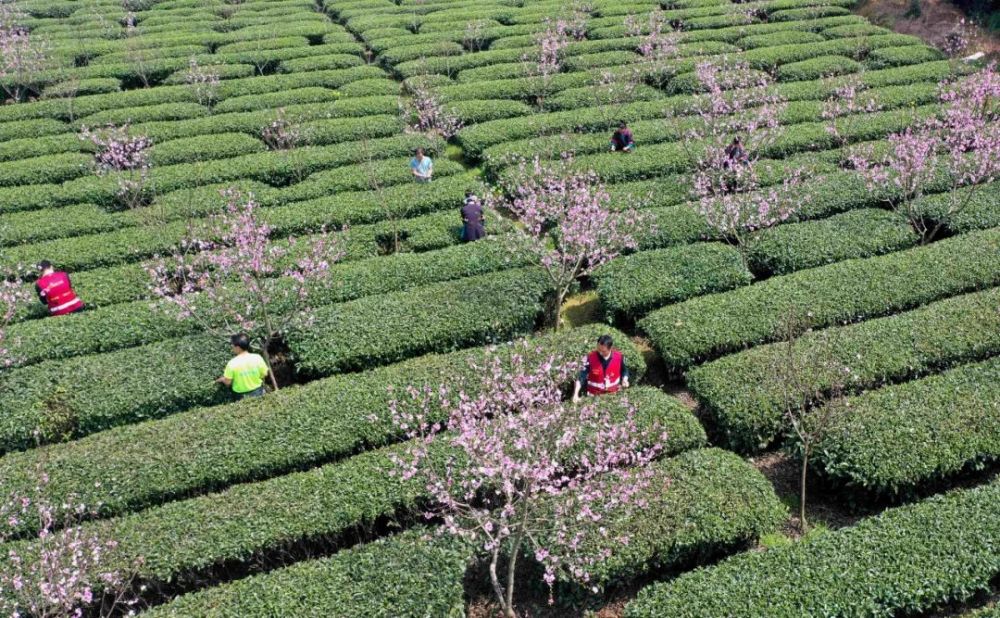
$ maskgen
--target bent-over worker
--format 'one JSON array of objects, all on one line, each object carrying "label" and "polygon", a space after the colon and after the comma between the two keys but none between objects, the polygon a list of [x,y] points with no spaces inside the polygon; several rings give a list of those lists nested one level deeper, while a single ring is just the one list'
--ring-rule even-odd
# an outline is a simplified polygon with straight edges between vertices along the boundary
[{"label": "bent-over worker", "polygon": [[68,274],[62,271],[56,271],[48,260],[43,260],[38,265],[41,272],[36,284],[36,291],[42,303],[47,305],[50,315],[57,316],[76,312],[84,309],[84,304],[74,291]]},{"label": "bent-over worker", "polygon": [[232,336],[230,340],[234,357],[226,365],[223,376],[216,379],[217,382],[231,388],[238,399],[262,397],[265,393],[264,381],[268,376],[268,367],[262,356],[249,352],[250,343],[248,335],[243,332]]}]

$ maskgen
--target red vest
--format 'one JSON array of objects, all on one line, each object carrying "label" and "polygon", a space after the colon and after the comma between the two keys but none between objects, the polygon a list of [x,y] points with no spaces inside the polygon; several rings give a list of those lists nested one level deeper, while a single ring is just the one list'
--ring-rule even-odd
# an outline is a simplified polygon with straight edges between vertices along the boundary
[{"label": "red vest", "polygon": [[590,396],[617,392],[620,388],[622,368],[622,354],[618,351],[612,351],[606,371],[602,364],[602,359],[597,351],[592,351],[588,357],[589,371],[587,378],[587,392]]},{"label": "red vest", "polygon": [[72,289],[69,279],[65,272],[54,272],[37,280],[37,288],[43,293],[51,315],[56,316],[66,314],[82,308],[83,304]]}]

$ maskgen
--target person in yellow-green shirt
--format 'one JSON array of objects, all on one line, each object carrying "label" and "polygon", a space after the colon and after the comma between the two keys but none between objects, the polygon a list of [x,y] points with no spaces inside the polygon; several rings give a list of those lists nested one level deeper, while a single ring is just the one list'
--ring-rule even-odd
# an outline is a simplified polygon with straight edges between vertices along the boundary
[{"label": "person in yellow-green shirt", "polygon": [[265,394],[264,381],[268,375],[267,365],[261,355],[248,352],[250,343],[248,335],[244,333],[240,333],[231,337],[231,343],[234,356],[226,365],[223,376],[216,379],[217,382],[231,388],[239,399],[250,397],[261,397]]}]

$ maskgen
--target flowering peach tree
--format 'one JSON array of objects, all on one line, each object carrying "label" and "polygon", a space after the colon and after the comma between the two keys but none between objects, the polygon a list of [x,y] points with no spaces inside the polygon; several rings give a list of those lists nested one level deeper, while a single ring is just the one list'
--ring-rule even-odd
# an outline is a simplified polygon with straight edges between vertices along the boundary
[{"label": "flowering peach tree", "polygon": [[394,401],[390,408],[396,424],[412,440],[410,449],[394,460],[403,479],[423,479],[435,505],[424,515],[442,520],[441,533],[458,536],[487,556],[491,586],[506,618],[513,618],[516,569],[521,558],[531,555],[543,567],[543,579],[551,588],[560,573],[587,586],[592,567],[611,556],[614,547],[629,543],[629,537],[610,530],[607,523],[645,506],[641,493],[649,484],[652,471],[648,464],[660,453],[666,436],[655,429],[639,429],[634,409],[624,400],[625,415],[612,415],[604,405],[564,403],[562,389],[578,368],[526,346],[524,351],[545,361],[535,365],[523,359],[529,354],[515,354],[510,361],[491,356],[480,369],[484,386],[477,396],[450,393],[446,388],[409,388],[407,401]]}]

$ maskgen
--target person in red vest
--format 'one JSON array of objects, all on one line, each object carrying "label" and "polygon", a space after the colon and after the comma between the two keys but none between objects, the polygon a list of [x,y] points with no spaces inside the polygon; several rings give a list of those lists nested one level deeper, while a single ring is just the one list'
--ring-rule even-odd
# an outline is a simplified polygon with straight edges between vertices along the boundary
[{"label": "person in red vest", "polygon": [[613,349],[613,338],[606,334],[599,337],[597,348],[588,355],[586,364],[580,373],[574,387],[573,398],[574,402],[578,401],[581,389],[586,388],[587,395],[598,395],[617,392],[622,388],[629,388],[629,372],[621,352]]},{"label": "person in red vest", "polygon": [[42,303],[47,305],[50,315],[55,316],[63,315],[79,311],[84,308],[84,304],[74,291],[67,273],[60,271],[55,271],[51,263],[44,259],[39,265],[41,273],[36,283],[36,290]]}]

